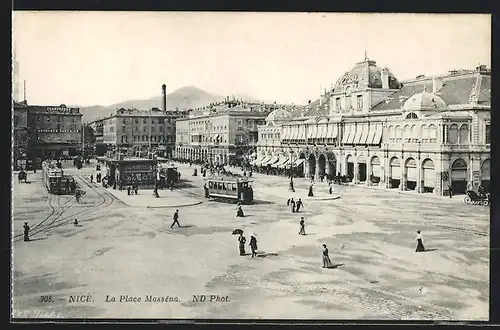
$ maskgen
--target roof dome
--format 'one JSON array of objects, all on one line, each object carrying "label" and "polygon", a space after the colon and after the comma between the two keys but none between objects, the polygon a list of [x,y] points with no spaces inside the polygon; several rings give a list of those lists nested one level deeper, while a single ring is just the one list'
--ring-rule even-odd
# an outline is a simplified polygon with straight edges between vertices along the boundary
[{"label": "roof dome", "polygon": [[273,110],[266,118],[266,122],[269,123],[279,122],[282,121],[286,121],[292,118],[292,115],[287,110],[283,109],[280,108],[280,109]]},{"label": "roof dome", "polygon": [[415,94],[406,101],[403,106],[403,110],[408,111],[431,110],[442,110],[447,109],[447,105],[442,98],[435,94],[423,91],[423,92]]},{"label": "roof dome", "polygon": [[377,66],[375,61],[368,59],[365,54],[365,60],[361,62],[356,63],[355,67],[343,74],[337,81],[334,88],[334,92],[342,91],[346,85],[351,84],[357,85],[357,87],[363,88],[382,88],[382,70],[387,72],[389,79],[389,89],[399,89],[402,85],[390,71],[386,68],[383,69]]}]

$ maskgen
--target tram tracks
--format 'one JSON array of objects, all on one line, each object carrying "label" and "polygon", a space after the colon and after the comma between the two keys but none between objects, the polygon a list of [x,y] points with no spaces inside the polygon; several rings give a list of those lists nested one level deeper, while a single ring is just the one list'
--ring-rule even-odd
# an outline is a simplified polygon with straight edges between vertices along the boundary
[{"label": "tram tracks", "polygon": [[[49,214],[40,222],[31,228],[30,232],[30,236],[34,236],[46,232],[46,231],[63,225],[75,218],[83,215],[87,215],[107,207],[113,204],[115,200],[115,197],[108,193],[102,193],[97,189],[87,182],[85,180],[81,175],[74,176],[85,186],[91,189],[101,199],[98,203],[86,209],[62,216],[76,203],[76,199],[70,198],[62,205],[60,203],[61,195],[56,195],[50,194],[48,198],[49,210],[50,208]],[[18,234],[14,236],[14,242],[21,240],[24,234]]]}]

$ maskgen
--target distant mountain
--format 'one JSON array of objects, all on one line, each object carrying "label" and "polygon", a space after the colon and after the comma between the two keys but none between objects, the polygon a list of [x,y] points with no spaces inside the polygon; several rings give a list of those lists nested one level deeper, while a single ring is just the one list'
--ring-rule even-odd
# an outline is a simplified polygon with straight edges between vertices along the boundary
[{"label": "distant mountain", "polygon": [[[223,100],[224,96],[210,93],[194,86],[185,86],[171,93],[167,94],[167,110],[175,110],[177,107],[179,110],[202,107],[208,105],[209,103]],[[131,100],[118,103],[108,106],[97,105],[85,107],[80,107],[80,111],[83,115],[83,121],[88,122],[97,119],[97,118],[107,116],[116,111],[116,109],[123,108],[135,108],[141,110],[147,110],[156,107],[162,109],[162,96],[159,95],[152,98],[139,100]]]}]

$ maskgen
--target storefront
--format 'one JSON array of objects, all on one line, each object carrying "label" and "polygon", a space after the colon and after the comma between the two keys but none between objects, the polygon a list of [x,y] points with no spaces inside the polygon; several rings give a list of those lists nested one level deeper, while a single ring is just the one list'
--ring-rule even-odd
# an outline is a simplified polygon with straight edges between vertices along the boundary
[{"label": "storefront", "polygon": [[110,159],[105,159],[106,167],[106,173],[110,180],[110,184],[112,185],[114,179],[117,184],[121,183],[124,187],[133,184],[138,184],[139,188],[146,189],[153,189],[155,182],[155,173],[157,166],[157,161],[153,159],[136,159],[124,159],[120,160]]}]

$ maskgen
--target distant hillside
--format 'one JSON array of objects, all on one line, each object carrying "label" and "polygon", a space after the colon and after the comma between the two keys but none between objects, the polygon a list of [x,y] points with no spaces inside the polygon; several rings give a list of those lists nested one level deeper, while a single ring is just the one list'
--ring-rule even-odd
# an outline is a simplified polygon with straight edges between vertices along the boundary
[{"label": "distant hillside", "polygon": [[[185,86],[171,93],[167,94],[167,108],[168,110],[196,108],[204,106],[212,102],[224,100],[224,97],[216,94],[212,94],[194,86]],[[84,107],[80,107],[80,110],[83,115],[83,121],[88,122],[100,117],[108,116],[118,108],[134,108],[142,110],[147,110],[154,107],[163,108],[161,95],[149,99],[137,100],[131,100],[118,103],[108,106],[103,106],[99,105]]]}]

